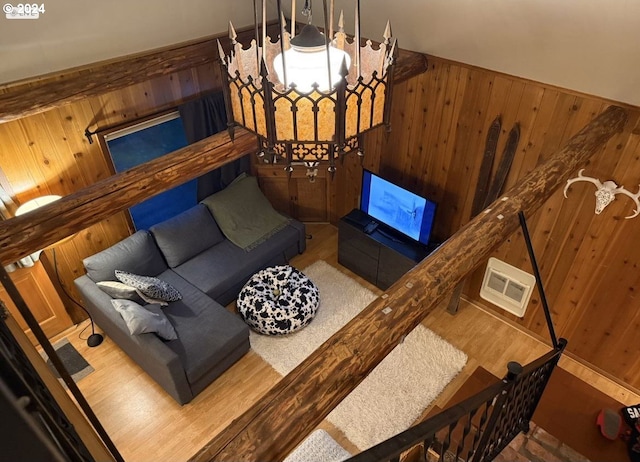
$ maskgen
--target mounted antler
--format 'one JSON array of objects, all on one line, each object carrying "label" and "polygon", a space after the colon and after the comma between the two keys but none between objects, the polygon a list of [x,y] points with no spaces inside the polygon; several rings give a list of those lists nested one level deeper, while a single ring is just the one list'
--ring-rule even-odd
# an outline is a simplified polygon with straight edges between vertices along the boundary
[{"label": "mounted antler", "polygon": [[608,205],[615,199],[615,195],[619,194],[623,194],[631,198],[636,204],[636,208],[633,215],[625,217],[627,219],[637,217],[640,213],[640,186],[637,194],[633,194],[628,191],[622,186],[618,187],[616,183],[612,181],[606,181],[602,183],[597,179],[585,176],[583,174],[584,169],[581,169],[578,174],[578,177],[567,180],[567,184],[564,189],[564,196],[566,199],[568,189],[571,184],[580,181],[585,181],[593,183],[597,189],[595,193],[596,201],[595,213],[600,214],[604,209]]}]

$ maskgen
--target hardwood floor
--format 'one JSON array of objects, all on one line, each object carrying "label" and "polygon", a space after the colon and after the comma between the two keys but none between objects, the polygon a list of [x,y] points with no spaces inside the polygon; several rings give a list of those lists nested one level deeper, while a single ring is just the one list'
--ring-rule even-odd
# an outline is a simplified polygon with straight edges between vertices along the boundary
[{"label": "hardwood floor", "polygon": [[[192,401],[181,407],[157,385],[107,337],[98,348],[89,348],[86,344],[87,331],[78,336],[86,326],[86,322],[67,331],[62,335],[68,338],[96,370],[77,384],[125,459],[129,461],[164,460],[186,460],[280,380],[279,374],[257,355],[251,351]],[[480,308],[463,301],[459,314],[451,315],[442,307],[430,314],[423,324],[469,355],[469,363],[433,404],[442,407],[479,365],[498,376],[504,375],[507,362],[513,360],[525,364],[548,351],[548,346]],[[337,264],[337,230],[333,225],[307,225],[307,232],[311,235],[306,252],[292,260],[291,264],[302,269],[321,258],[380,295],[381,291]],[[616,400],[628,404],[640,403],[640,396],[565,356],[560,360],[560,366]],[[320,425],[349,450],[355,449],[330,423]]]}]

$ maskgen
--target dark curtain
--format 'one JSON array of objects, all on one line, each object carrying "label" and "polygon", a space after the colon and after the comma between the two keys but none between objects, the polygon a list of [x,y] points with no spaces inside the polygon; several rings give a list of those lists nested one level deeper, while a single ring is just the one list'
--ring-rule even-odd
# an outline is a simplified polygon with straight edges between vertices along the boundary
[{"label": "dark curtain", "polygon": [[[190,144],[198,141],[221,131],[227,128],[227,119],[224,101],[222,92],[217,92],[187,103],[179,107],[180,114],[184,127],[187,140]],[[197,185],[197,202],[210,195],[223,189],[235,179],[241,173],[250,171],[250,154],[205,174],[198,178]]]}]

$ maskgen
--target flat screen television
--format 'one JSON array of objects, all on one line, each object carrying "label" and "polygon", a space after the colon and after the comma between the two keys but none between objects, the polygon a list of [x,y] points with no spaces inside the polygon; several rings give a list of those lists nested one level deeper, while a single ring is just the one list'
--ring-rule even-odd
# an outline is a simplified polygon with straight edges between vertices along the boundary
[{"label": "flat screen television", "polygon": [[378,221],[408,237],[425,245],[429,244],[436,208],[436,203],[409,191],[365,169],[363,175],[360,209]]}]

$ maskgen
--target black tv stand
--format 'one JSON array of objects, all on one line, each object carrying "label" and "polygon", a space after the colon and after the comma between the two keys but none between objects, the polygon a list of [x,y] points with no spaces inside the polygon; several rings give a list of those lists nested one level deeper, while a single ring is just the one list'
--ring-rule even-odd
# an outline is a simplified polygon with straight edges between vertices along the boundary
[{"label": "black tv stand", "polygon": [[406,237],[358,209],[355,209],[339,220],[338,262],[381,289],[386,290],[403,275],[433,251],[438,245],[431,245],[425,246]]}]

